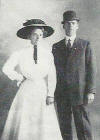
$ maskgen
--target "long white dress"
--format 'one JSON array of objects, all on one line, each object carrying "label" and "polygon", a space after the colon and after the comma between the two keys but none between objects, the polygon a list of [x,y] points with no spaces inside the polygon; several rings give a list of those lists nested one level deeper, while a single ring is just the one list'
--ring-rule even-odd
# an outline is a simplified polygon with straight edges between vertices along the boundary
[{"label": "long white dress", "polygon": [[[31,47],[24,49],[20,51],[16,52],[8,59],[3,68],[3,71],[10,79],[15,80],[19,77],[23,75],[26,79],[21,85],[12,103],[8,116],[4,129],[1,139],[2,140],[62,140],[55,109],[54,104],[48,105],[46,105],[46,99],[47,95],[52,96],[54,96],[54,92],[56,85],[56,76],[54,64],[53,59],[53,57],[50,51],[47,51],[47,49],[45,49],[46,45],[43,50],[43,46],[38,48],[38,63],[36,64],[34,63],[33,56],[33,48]],[[20,73],[16,72],[14,68],[18,65],[20,69]],[[45,81],[45,76],[48,76],[48,87]]]}]

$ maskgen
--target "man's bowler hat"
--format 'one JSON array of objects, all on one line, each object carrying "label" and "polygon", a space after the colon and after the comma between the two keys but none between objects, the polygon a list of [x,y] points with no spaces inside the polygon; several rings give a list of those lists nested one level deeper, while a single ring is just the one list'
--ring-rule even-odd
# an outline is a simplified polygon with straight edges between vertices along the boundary
[{"label": "man's bowler hat", "polygon": [[74,11],[67,11],[63,13],[63,21],[60,23],[64,24],[65,21],[70,21],[75,20],[79,21],[80,19],[76,16],[76,12]]}]

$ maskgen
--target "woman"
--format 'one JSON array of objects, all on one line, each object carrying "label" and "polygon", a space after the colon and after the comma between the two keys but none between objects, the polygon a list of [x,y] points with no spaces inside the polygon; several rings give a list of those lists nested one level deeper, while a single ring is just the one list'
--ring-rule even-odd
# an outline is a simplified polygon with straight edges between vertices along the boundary
[{"label": "woman", "polygon": [[[32,44],[28,47],[18,52],[16,52],[8,59],[3,68],[3,72],[12,80],[17,80],[17,85],[20,85],[19,89],[15,97],[11,106],[1,139],[4,140],[62,140],[61,136],[54,106],[53,101],[54,103],[54,93],[56,85],[56,74],[53,59],[53,57],[51,53],[47,48],[47,44],[43,41],[43,38],[47,37],[53,34],[54,31],[52,27],[46,25],[42,20],[38,19],[31,19],[33,20],[29,20],[23,24],[24,27],[19,30],[18,29],[17,36],[24,39],[30,39],[31,43]],[[18,65],[20,69],[20,73],[18,73],[15,69]],[[47,84],[45,79],[47,79]]]}]

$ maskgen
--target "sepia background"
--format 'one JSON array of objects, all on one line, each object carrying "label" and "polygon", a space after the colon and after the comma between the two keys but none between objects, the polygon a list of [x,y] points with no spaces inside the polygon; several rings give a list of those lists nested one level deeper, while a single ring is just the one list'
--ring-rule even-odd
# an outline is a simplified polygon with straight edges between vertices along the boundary
[{"label": "sepia background", "polygon": [[[46,39],[52,48],[52,44],[60,40],[64,37],[64,32],[61,24],[63,12],[67,10],[75,10],[80,18],[81,19],[79,27],[78,36],[81,38],[87,39],[91,41],[91,44],[95,49],[97,60],[97,68],[98,72],[97,77],[97,93],[95,96],[95,100],[93,104],[89,105],[90,115],[92,126],[94,140],[99,140],[100,138],[100,92],[99,94],[100,88],[100,36],[100,1],[98,0],[35,0],[1,0],[0,7],[0,135],[1,135],[4,125],[9,109],[17,90],[18,90],[17,86],[15,81],[13,82],[6,77],[2,72],[2,67],[5,62],[12,52],[20,49],[24,47],[28,44],[28,41],[17,38],[16,33],[18,29],[22,27],[22,23],[29,19],[35,18],[39,18],[45,21],[48,25],[52,26],[55,30],[55,33],[50,37]],[[76,135],[74,123],[73,124],[74,136],[74,140],[77,140]]]}]

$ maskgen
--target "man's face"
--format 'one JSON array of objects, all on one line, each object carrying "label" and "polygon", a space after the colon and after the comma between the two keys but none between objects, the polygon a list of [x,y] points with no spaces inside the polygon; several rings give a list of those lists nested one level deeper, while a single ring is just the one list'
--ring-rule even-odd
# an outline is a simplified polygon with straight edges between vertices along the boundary
[{"label": "man's face", "polygon": [[42,39],[43,37],[43,33],[42,29],[36,29],[32,31],[30,38],[32,44],[35,45],[39,42],[38,41]]},{"label": "man's face", "polygon": [[78,22],[77,20],[74,20],[70,21],[65,21],[64,26],[63,24],[64,31],[65,29],[65,34],[69,36],[71,36],[75,35],[78,28],[79,27]]}]

